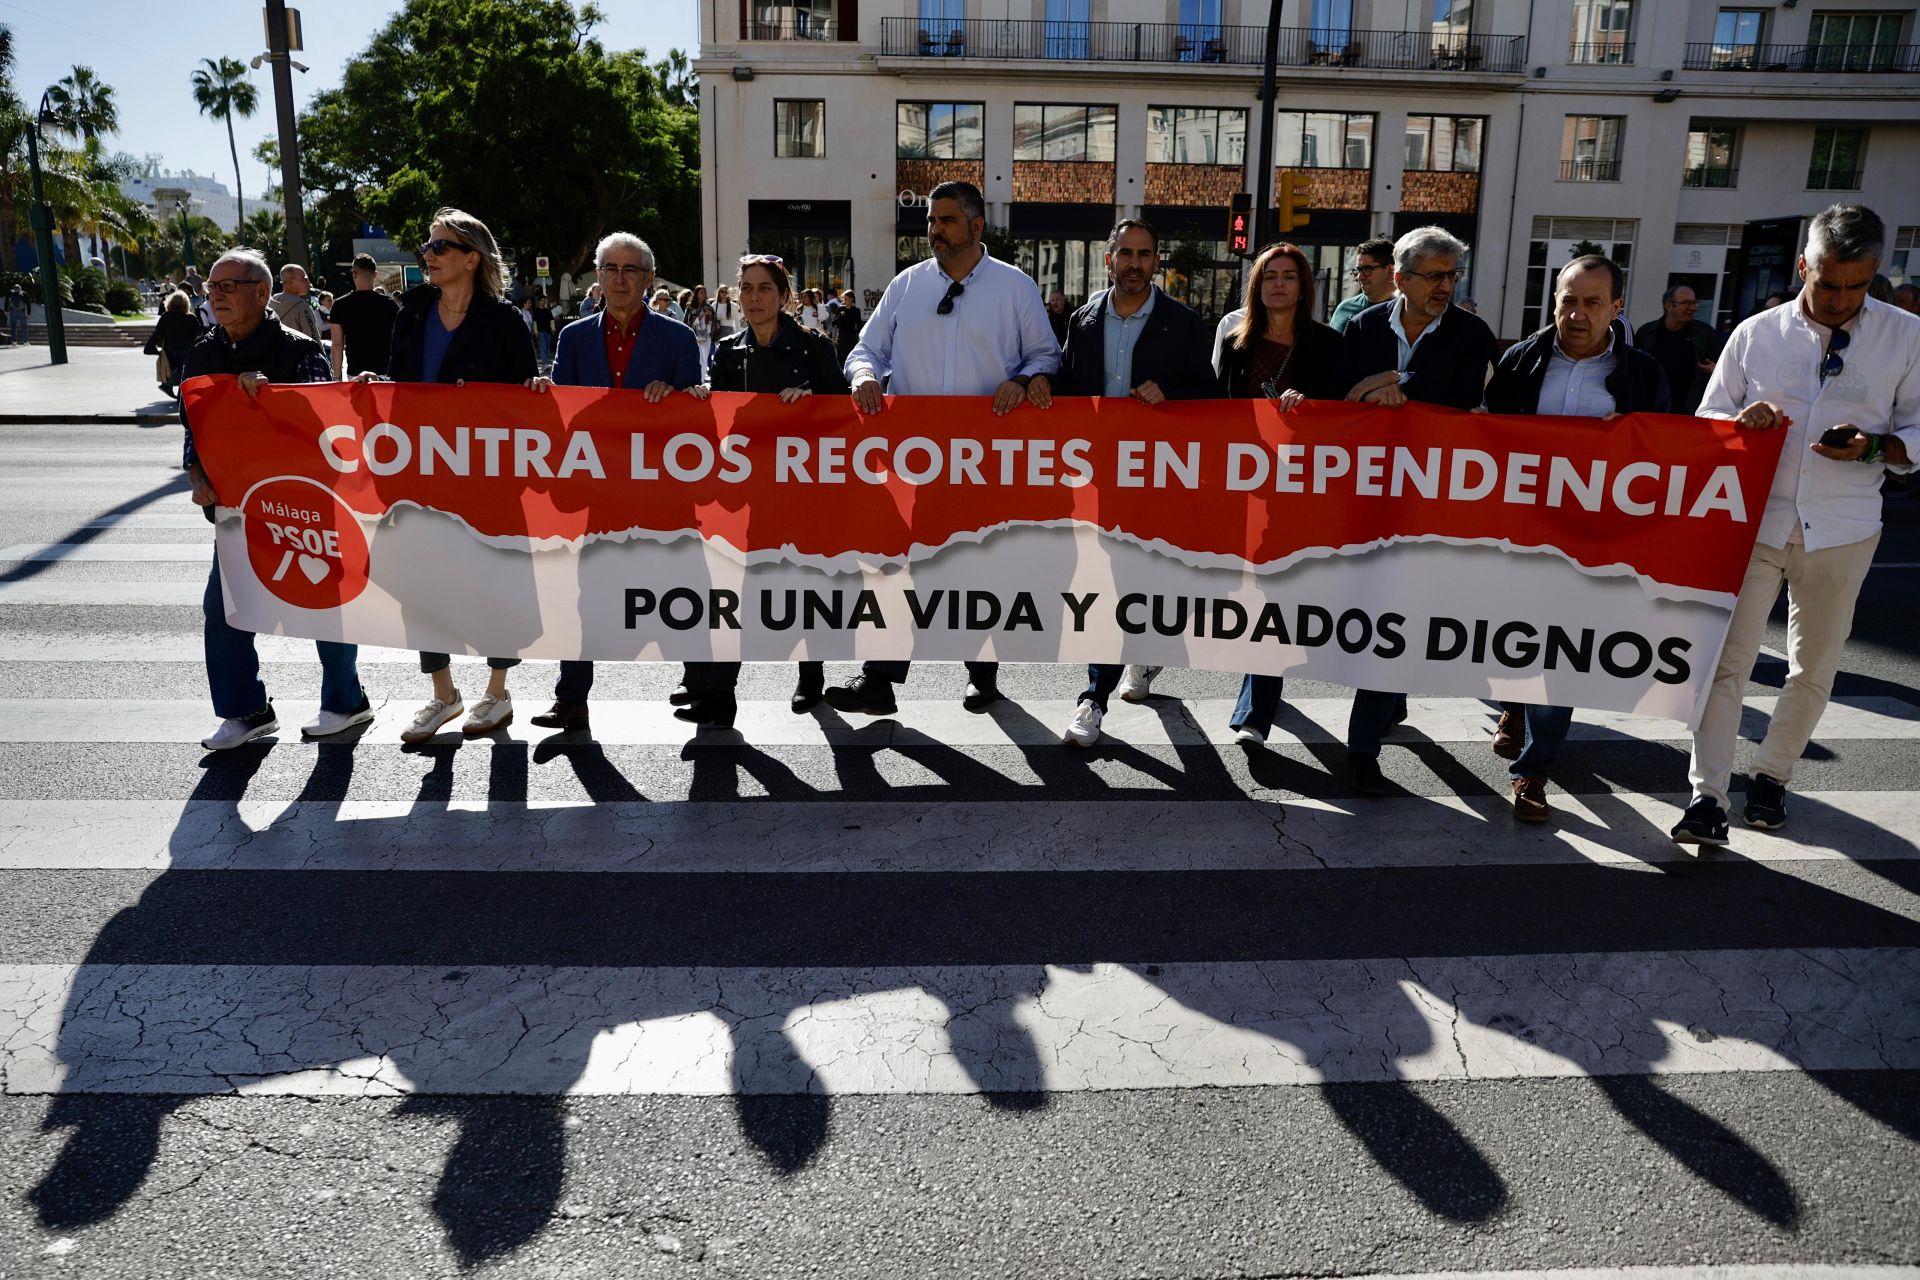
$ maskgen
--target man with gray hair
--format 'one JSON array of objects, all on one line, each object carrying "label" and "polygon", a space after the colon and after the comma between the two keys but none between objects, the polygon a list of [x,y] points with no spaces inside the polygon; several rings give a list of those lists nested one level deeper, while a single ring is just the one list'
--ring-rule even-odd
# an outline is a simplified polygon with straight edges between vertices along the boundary
[{"label": "man with gray hair", "polygon": [[1697,409],[1724,340],[1712,326],[1697,319],[1698,300],[1695,290],[1684,284],[1675,284],[1663,292],[1663,317],[1641,325],[1634,335],[1634,347],[1655,357],[1666,375],[1673,402],[1672,412],[1691,414]]},{"label": "man with gray hair", "polygon": [[270,298],[270,305],[283,326],[321,342],[320,318],[311,293],[311,286],[304,268],[297,264],[289,263],[282,266],[279,274],[281,290]]},{"label": "man with gray hair", "polygon": [[1744,692],[1783,582],[1788,592],[1788,677],[1748,776],[1743,822],[1752,828],[1777,829],[1786,823],[1786,785],[1827,704],[1859,593],[1880,538],[1885,469],[1907,470],[1920,447],[1920,321],[1867,295],[1885,248],[1885,224],[1870,208],[1837,204],[1814,217],[1797,269],[1805,285],[1796,299],[1752,316],[1734,330],[1714,371],[1698,413],[1756,430],[1782,429],[1788,433],[1760,519],[1759,532],[1693,745],[1690,773],[1693,800],[1671,834],[1678,843],[1716,846],[1727,842],[1730,785]]}]

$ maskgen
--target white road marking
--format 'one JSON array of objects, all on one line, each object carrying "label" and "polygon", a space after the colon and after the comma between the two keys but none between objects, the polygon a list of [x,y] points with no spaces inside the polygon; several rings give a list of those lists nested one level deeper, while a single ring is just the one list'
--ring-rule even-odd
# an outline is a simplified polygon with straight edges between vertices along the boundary
[{"label": "white road marking", "polygon": [[[158,606],[199,606],[207,584],[202,580],[130,582],[126,581],[52,580],[34,577],[12,582],[0,582],[0,606],[104,606],[127,605]],[[0,508],[4,508],[4,498],[0,496]]]},{"label": "white road marking", "polygon": [[75,542],[48,544],[16,544],[0,548],[0,562],[49,563],[159,563],[163,562],[206,563],[211,561],[213,544],[209,541],[202,543],[161,543]]}]

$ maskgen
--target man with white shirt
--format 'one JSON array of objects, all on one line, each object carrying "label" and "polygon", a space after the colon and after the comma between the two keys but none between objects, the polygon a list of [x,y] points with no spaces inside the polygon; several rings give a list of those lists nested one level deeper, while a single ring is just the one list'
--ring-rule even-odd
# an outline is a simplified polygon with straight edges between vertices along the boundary
[{"label": "man with white shirt", "polygon": [[1734,331],[1710,379],[1698,416],[1732,420],[1749,429],[1785,429],[1789,432],[1762,515],[1760,529],[1693,748],[1690,773],[1693,800],[1671,834],[1678,843],[1717,845],[1727,841],[1730,782],[1744,691],[1782,582],[1789,592],[1788,677],[1749,775],[1743,819],[1750,828],[1777,829],[1786,823],[1786,783],[1825,709],[1858,596],[1880,537],[1883,475],[1888,465],[1905,471],[1920,448],[1920,320],[1866,296],[1885,248],[1884,222],[1865,206],[1832,206],[1814,218],[1798,268],[1805,285],[1797,298],[1751,317]]},{"label": "man with white shirt", "polygon": [[[1016,267],[993,258],[980,241],[985,225],[984,198],[974,184],[957,181],[936,185],[929,197],[928,234],[934,256],[901,272],[890,282],[844,366],[855,406],[862,415],[880,415],[887,407],[881,379],[889,395],[991,396],[995,416],[1011,412],[1027,398],[1031,383],[1045,384],[1059,366],[1061,350],[1054,337],[1035,282]],[[893,686],[908,677],[907,661],[869,661],[847,685],[827,689],[824,699],[838,710],[884,715],[897,711]],[[998,699],[997,662],[968,662],[964,707],[978,712]]]}]

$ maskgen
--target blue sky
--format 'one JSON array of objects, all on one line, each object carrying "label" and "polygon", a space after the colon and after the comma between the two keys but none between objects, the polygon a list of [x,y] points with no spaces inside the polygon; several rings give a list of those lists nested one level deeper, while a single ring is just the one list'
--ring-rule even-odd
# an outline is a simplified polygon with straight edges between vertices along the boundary
[{"label": "blue sky", "polygon": [[[190,169],[219,178],[231,191],[234,176],[223,124],[200,116],[191,96],[190,75],[202,57],[233,56],[245,62],[264,49],[261,0],[89,0],[81,5],[52,0],[0,0],[0,21],[14,33],[17,89],[32,107],[45,87],[83,63],[117,90],[122,128],[109,145],[139,156],[158,152],[168,170]],[[340,83],[343,68],[398,7],[396,0],[290,0],[302,14],[305,51],[294,56],[311,70],[293,77],[297,102]],[[595,33],[610,49],[644,48],[656,58],[675,46],[694,54],[698,35],[698,0],[598,0],[608,17]],[[254,74],[262,105],[253,118],[236,123],[246,194],[255,198],[278,178],[250,156],[254,146],[275,130],[270,79],[264,67]]]}]

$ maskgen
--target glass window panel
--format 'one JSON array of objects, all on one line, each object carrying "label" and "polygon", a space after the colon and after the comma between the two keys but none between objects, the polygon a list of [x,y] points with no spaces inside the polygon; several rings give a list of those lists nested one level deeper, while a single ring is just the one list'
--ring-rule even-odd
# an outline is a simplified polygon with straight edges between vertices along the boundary
[{"label": "glass window panel", "polygon": [[962,159],[984,159],[984,103],[965,103],[954,105],[954,157]]},{"label": "glass window panel", "polygon": [[1065,280],[1063,291],[1073,302],[1078,303],[1087,297],[1087,274],[1088,266],[1087,243],[1082,240],[1065,241]]},{"label": "glass window panel", "polygon": [[1307,113],[1304,117],[1304,124],[1301,154],[1302,168],[1341,167],[1344,150],[1344,116],[1321,113]]},{"label": "glass window panel", "polygon": [[1373,115],[1368,114],[1355,114],[1346,117],[1346,133],[1343,166],[1349,168],[1370,169],[1372,164]]},{"label": "glass window panel", "polygon": [[1078,106],[1046,106],[1044,110],[1043,159],[1050,161],[1081,161],[1086,159],[1086,124],[1087,108]]},{"label": "glass window panel", "polygon": [[1117,109],[1112,106],[1087,108],[1087,136],[1085,150],[1085,158],[1090,161],[1110,163],[1115,160],[1117,125]]},{"label": "glass window panel", "polygon": [[1303,142],[1305,133],[1305,116],[1300,112],[1279,112],[1276,126],[1276,150],[1278,167],[1288,169],[1307,167]]},{"label": "glass window panel", "polygon": [[1455,132],[1452,169],[1459,172],[1480,172],[1483,149],[1483,134],[1486,121],[1482,117],[1459,118],[1455,123]]},{"label": "glass window panel", "polygon": [[928,104],[928,144],[929,154],[937,158],[951,158],[953,153],[953,105],[945,103]]},{"label": "glass window panel", "polygon": [[800,101],[776,100],[776,157],[821,157],[825,155],[824,132],[824,103],[820,101]]},{"label": "glass window panel", "polygon": [[1244,165],[1246,156],[1247,112],[1243,108],[1220,111],[1220,162],[1224,164]]},{"label": "glass window panel", "polygon": [[1017,104],[1013,111],[1014,131],[1014,159],[1018,161],[1035,161],[1043,158],[1044,118],[1043,107],[1031,104]]},{"label": "glass window panel", "polygon": [[1147,117],[1147,162],[1152,163],[1169,163],[1174,161],[1174,119],[1178,113],[1176,109],[1164,107],[1149,107]]},{"label": "glass window panel", "polygon": [[1405,138],[1405,151],[1403,167],[1408,170],[1424,170],[1430,167],[1433,126],[1433,117],[1409,116]]},{"label": "glass window panel", "polygon": [[897,103],[896,156],[902,158],[920,158],[928,155],[928,108],[926,103]]}]

